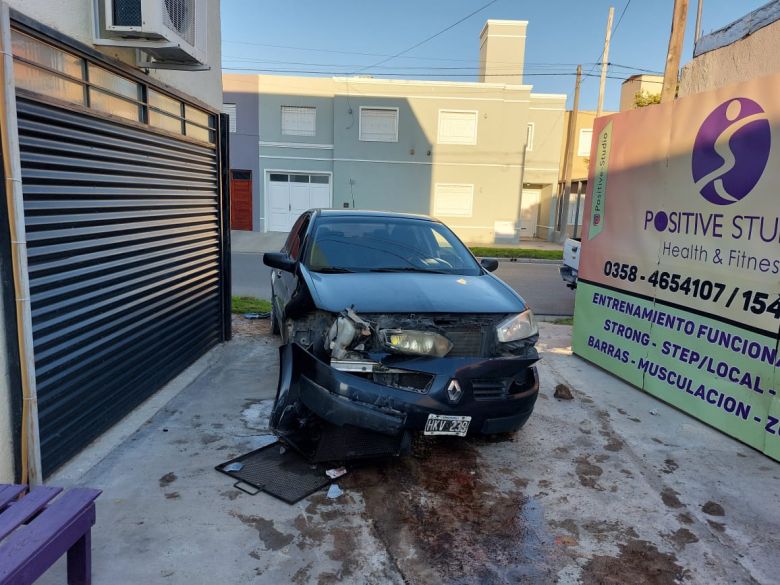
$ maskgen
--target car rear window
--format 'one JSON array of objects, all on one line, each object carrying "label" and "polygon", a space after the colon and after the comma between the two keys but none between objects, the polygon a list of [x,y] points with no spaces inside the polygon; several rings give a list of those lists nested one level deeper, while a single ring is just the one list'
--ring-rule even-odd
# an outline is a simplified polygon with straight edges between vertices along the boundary
[{"label": "car rear window", "polygon": [[417,219],[384,217],[319,217],[309,244],[304,264],[312,271],[330,271],[347,270],[357,272],[380,271],[424,271],[471,275],[478,275],[481,271],[478,264],[468,250],[447,227],[439,223]]}]

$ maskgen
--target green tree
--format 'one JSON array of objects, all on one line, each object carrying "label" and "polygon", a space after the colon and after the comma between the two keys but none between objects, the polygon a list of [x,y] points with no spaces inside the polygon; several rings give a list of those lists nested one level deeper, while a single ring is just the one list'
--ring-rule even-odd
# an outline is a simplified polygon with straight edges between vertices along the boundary
[{"label": "green tree", "polygon": [[634,107],[639,108],[655,104],[659,104],[661,99],[661,93],[651,93],[644,91],[637,92],[634,97]]}]

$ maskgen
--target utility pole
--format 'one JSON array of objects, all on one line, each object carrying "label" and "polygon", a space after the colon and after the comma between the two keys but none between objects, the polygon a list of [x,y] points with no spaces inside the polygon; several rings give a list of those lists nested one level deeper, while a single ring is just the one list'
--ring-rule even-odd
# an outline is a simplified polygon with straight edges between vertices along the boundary
[{"label": "utility pole", "polygon": [[610,7],[608,16],[608,20],[605,38],[604,48],[602,56],[602,64],[597,111],[597,117],[601,116],[603,110],[603,106],[605,87],[606,78],[608,66],[608,60],[612,25],[614,13],[614,7]]},{"label": "utility pole", "polygon": [[695,42],[698,42],[701,36],[701,20],[702,14],[703,0],[698,0],[697,13],[695,27]]},{"label": "utility pole", "polygon": [[558,222],[559,233],[557,235],[557,239],[561,242],[565,240],[567,236],[569,200],[571,189],[575,131],[579,108],[579,100],[582,72],[582,66],[578,65],[577,70],[572,110],[570,114],[567,130],[567,136],[564,166],[564,187],[559,207],[560,211]]},{"label": "utility pole", "polygon": [[689,4],[688,0],[674,0],[674,6],[670,37],[664,75],[663,85],[661,95],[661,103],[673,100],[676,94],[681,53]]}]

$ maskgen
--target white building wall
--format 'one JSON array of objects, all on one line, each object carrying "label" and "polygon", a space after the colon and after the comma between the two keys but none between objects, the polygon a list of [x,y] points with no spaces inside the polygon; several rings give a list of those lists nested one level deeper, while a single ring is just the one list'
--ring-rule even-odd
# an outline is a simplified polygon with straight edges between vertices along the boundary
[{"label": "white building wall", "polygon": [[[93,34],[92,17],[94,0],[5,0],[9,6],[28,16],[101,52],[135,66],[135,50],[93,45]],[[208,4],[207,11],[208,17],[206,22],[208,26],[207,49],[209,70],[199,72],[150,69],[150,76],[204,102],[220,110],[222,105],[220,0],[206,0]]]}]

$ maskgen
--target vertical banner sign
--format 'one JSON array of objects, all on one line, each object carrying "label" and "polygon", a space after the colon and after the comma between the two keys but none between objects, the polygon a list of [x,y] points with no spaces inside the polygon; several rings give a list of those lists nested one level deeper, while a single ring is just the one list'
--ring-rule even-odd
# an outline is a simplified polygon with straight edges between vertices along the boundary
[{"label": "vertical banner sign", "polygon": [[608,122],[597,136],[595,167],[592,196],[591,199],[591,217],[589,225],[589,233],[588,238],[593,239],[603,230],[604,222],[606,218],[604,213],[605,207],[607,179],[612,130],[612,122]]},{"label": "vertical banner sign", "polygon": [[574,352],[665,401],[780,461],[780,99],[780,74],[596,120],[584,223],[589,226],[582,243],[573,343]]}]

